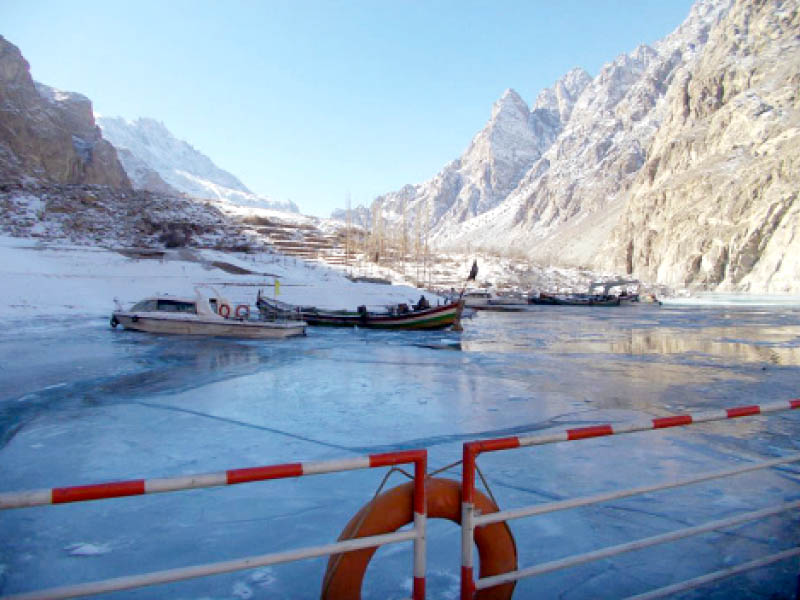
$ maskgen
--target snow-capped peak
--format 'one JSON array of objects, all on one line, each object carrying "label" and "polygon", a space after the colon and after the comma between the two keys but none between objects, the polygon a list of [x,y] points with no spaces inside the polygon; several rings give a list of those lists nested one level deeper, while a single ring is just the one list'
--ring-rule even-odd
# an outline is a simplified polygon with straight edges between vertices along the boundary
[{"label": "snow-capped peak", "polygon": [[253,194],[238,178],[214,164],[212,160],[184,141],[173,136],[164,123],[151,118],[140,118],[130,122],[122,118],[98,117],[97,121],[105,136],[120,152],[121,159],[135,187],[146,188],[146,171],[143,166],[158,174],[163,181],[176,190],[197,198],[211,199],[237,205],[252,206],[297,212],[297,207],[291,201],[279,202]]}]

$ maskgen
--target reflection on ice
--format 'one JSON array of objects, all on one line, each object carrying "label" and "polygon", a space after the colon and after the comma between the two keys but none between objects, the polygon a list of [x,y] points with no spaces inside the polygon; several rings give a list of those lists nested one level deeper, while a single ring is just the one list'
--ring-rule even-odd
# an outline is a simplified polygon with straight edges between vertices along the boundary
[{"label": "reflection on ice", "polygon": [[686,337],[680,329],[648,330],[632,330],[622,334],[624,339],[600,340],[570,340],[554,346],[552,350],[567,353],[590,353],[650,355],[681,355],[700,354],[716,359],[726,360],[730,359],[740,362],[765,363],[795,366],[800,365],[800,347],[789,347],[775,344],[786,344],[800,340],[800,327],[789,327],[776,331],[746,330],[742,328],[713,329],[704,331],[696,337]]}]

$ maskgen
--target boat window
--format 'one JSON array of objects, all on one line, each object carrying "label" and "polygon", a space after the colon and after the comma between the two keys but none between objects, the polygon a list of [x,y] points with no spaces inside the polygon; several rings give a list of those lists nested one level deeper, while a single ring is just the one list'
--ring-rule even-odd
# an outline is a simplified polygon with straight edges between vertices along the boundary
[{"label": "boat window", "polygon": [[163,312],[167,312],[196,313],[196,308],[194,303],[172,300],[159,299],[158,302],[157,310]]},{"label": "boat window", "polygon": [[156,311],[157,305],[155,300],[144,300],[135,304],[131,309],[132,312],[151,312]]}]

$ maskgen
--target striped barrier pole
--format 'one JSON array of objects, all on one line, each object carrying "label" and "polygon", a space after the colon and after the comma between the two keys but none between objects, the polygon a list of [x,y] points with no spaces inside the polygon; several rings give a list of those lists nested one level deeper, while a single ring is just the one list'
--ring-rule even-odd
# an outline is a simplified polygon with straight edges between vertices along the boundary
[{"label": "striped barrier pole", "polygon": [[427,450],[411,450],[344,459],[318,462],[292,463],[235,469],[225,471],[168,478],[138,479],[67,487],[0,493],[0,510],[131,496],[222,486],[286,478],[414,463],[425,468],[427,457]]},{"label": "striped barrier pole", "polygon": [[355,458],[316,462],[277,464],[168,478],[140,479],[76,486],[0,493],[0,510],[77,502],[195,489],[354,470],[414,463],[414,528],[409,531],[346,541],[331,545],[208,565],[203,565],[34,592],[14,596],[21,598],[67,598],[158,584],[313,557],[413,539],[413,600],[424,600],[426,583],[426,539],[427,502],[425,488],[427,469],[427,450],[419,449],[369,455]]},{"label": "striped barrier pole", "polygon": [[531,436],[517,436],[463,443],[462,485],[462,541],[461,600],[473,600],[476,590],[473,565],[473,552],[475,521],[474,499],[475,491],[475,473],[477,456],[481,453],[512,449],[529,446],[539,445],[644,431],[662,429],[771,413],[792,410],[800,408],[800,398],[792,400],[714,410],[704,412],[611,424],[596,425]]}]

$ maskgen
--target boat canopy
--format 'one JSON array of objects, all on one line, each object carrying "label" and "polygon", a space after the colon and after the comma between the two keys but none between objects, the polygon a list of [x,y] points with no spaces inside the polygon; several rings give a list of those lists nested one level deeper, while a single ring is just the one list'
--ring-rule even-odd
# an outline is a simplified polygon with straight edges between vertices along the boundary
[{"label": "boat canopy", "polygon": [[590,293],[594,288],[599,287],[603,287],[603,295],[608,295],[611,288],[619,286],[623,286],[632,285],[639,286],[640,282],[636,280],[616,279],[618,280],[613,280],[597,282],[592,283],[589,288]]}]

